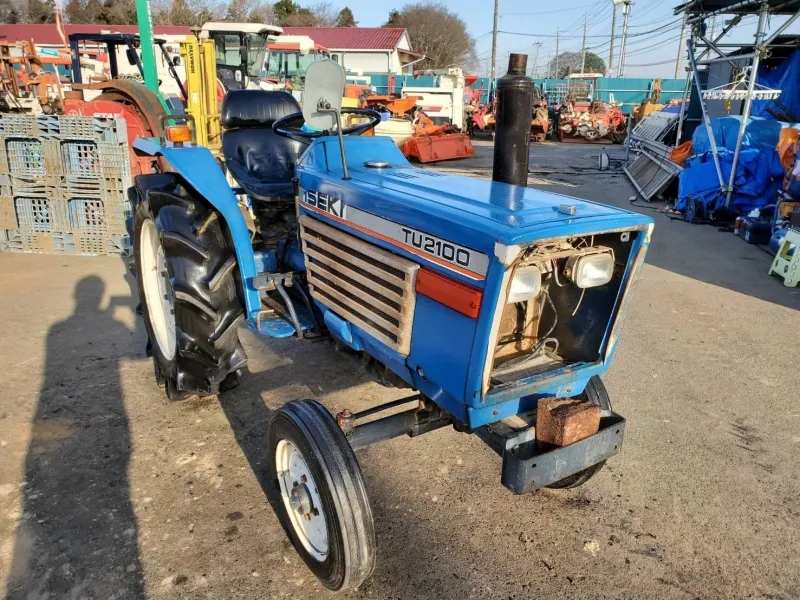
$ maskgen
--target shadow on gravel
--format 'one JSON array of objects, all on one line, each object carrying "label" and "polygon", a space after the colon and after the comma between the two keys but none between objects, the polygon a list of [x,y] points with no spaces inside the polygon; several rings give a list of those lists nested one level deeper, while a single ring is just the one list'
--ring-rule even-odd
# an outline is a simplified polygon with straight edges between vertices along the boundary
[{"label": "shadow on gravel", "polygon": [[112,317],[115,306],[133,307],[131,298],[112,298],[106,308],[99,306],[104,294],[104,283],[96,276],[82,278],[75,288],[75,313],[51,327],[47,337],[45,375],[32,425],[32,434],[25,465],[25,484],[22,500],[23,513],[16,532],[12,566],[7,586],[7,600],[89,598],[137,599],[147,597],[137,543],[137,524],[130,498],[128,471],[131,448],[131,437],[119,375],[119,361],[131,355],[131,330]]}]

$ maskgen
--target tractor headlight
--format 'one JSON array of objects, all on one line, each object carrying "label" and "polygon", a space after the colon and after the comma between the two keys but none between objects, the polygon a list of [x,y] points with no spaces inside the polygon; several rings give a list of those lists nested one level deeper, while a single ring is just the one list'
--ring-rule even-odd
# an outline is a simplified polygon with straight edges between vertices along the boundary
[{"label": "tractor headlight", "polygon": [[569,260],[567,266],[570,278],[578,288],[587,288],[600,286],[609,282],[612,278],[614,266],[614,256],[610,253],[602,253],[577,257],[577,258]]},{"label": "tractor headlight", "polygon": [[532,299],[539,295],[541,288],[541,273],[538,266],[529,266],[517,269],[511,282],[507,303],[512,304]]}]

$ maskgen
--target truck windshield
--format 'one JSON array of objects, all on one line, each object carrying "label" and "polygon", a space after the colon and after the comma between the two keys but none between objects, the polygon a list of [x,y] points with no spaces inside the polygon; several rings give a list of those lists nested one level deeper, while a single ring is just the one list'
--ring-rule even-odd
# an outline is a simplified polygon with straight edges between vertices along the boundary
[{"label": "truck windshield", "polygon": [[248,76],[255,78],[260,77],[260,72],[266,56],[267,48],[267,36],[254,33],[246,34],[248,51],[247,70]]},{"label": "truck windshield", "polygon": [[315,52],[311,52],[307,54],[301,54],[297,51],[271,50],[269,54],[266,77],[280,79],[284,77],[288,79],[298,78],[303,80],[308,68],[313,62],[325,58],[324,54]]}]

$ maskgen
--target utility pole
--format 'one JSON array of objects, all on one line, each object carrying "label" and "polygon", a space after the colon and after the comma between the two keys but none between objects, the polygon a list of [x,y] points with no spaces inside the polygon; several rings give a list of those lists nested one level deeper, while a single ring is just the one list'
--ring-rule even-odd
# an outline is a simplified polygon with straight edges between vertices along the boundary
[{"label": "utility pole", "polygon": [[493,30],[492,45],[491,62],[490,77],[491,81],[490,86],[493,86],[496,75],[496,59],[497,43],[498,21],[499,0],[494,0],[494,13]]},{"label": "utility pole", "polygon": [[584,20],[583,37],[582,48],[582,52],[581,73],[585,73],[586,52],[587,48],[586,47],[587,25],[588,21],[588,16],[585,11]]},{"label": "utility pole", "polygon": [[559,48],[559,39],[560,33],[557,29],[556,36],[556,48],[555,55],[554,78],[559,78],[558,70]]},{"label": "utility pole", "polygon": [[539,50],[542,45],[541,41],[534,44],[535,48],[533,62],[533,66],[531,72],[531,78],[535,78],[536,76],[538,65],[538,60]]},{"label": "utility pole", "polygon": [[624,0],[623,5],[623,30],[620,54],[620,58],[619,77],[624,77],[626,57],[626,49],[628,33],[628,26],[632,3],[632,0]]},{"label": "utility pole", "polygon": [[[680,73],[680,69],[684,52],[685,31],[686,27],[687,12],[684,10],[684,16],[681,28],[678,50],[678,54],[676,60],[674,78],[678,80]],[[713,40],[713,33],[712,38]]]},{"label": "utility pole", "polygon": [[615,37],[616,15],[616,11],[617,3],[612,0],[612,19],[611,23],[610,46],[608,63],[608,67],[607,67],[609,75],[612,73],[613,69],[614,51]]}]

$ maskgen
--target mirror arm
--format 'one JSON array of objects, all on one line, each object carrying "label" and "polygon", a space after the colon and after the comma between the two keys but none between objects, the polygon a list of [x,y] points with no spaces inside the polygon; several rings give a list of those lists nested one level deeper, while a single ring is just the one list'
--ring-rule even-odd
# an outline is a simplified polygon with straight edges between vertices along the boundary
[{"label": "mirror arm", "polygon": [[334,107],[328,102],[321,99],[318,108],[318,112],[331,112],[335,114],[337,122],[337,135],[339,140],[342,164],[343,168],[343,180],[348,180],[350,179],[347,167],[345,150],[342,130],[341,115],[340,110]]},{"label": "mirror arm", "polygon": [[337,133],[339,141],[340,147],[342,164],[343,168],[343,179],[348,180],[350,179],[347,167],[345,149],[342,131],[341,114],[338,109],[332,108],[331,110],[335,113],[337,120]]}]

